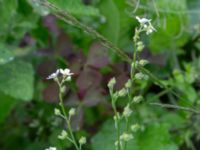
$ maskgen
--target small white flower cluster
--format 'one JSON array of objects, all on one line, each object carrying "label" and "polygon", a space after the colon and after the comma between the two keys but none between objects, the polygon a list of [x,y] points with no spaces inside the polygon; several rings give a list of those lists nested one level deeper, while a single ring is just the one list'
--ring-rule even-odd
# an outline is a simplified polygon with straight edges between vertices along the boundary
[{"label": "small white flower cluster", "polygon": [[147,35],[148,35],[157,30],[152,26],[151,21],[150,19],[142,18],[141,18],[137,16],[136,17],[136,18],[140,24],[141,26],[144,30],[144,32],[145,30]]},{"label": "small white flower cluster", "polygon": [[67,68],[65,69],[57,69],[55,73],[53,73],[46,78],[49,79],[54,79],[58,77],[59,75],[60,74],[67,79],[66,80],[66,81],[70,81],[71,80],[71,76],[75,73],[71,73],[69,69]]}]

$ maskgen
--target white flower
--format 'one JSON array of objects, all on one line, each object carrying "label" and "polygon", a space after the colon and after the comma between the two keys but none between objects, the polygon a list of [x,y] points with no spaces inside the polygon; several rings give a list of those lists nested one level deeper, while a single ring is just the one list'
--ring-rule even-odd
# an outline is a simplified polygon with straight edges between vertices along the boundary
[{"label": "white flower", "polygon": [[56,147],[48,147],[50,148],[46,148],[45,150],[57,150]]},{"label": "white flower", "polygon": [[69,69],[67,68],[65,69],[60,69],[60,73],[64,76],[71,76],[75,73],[71,73]]},{"label": "white flower", "polygon": [[55,73],[53,73],[46,78],[48,79],[53,79],[57,78],[60,72],[59,68],[58,71],[57,69]]},{"label": "white flower", "polygon": [[152,26],[151,21],[151,19],[141,18],[137,16],[136,17],[136,18],[140,24],[141,26],[144,30],[144,32],[145,30],[147,35],[148,35],[157,30]]},{"label": "white flower", "polygon": [[[145,18],[141,18],[137,16],[136,17],[136,18],[140,24],[144,24],[149,23],[152,21],[150,20]],[[146,24],[145,27],[147,27]]]}]

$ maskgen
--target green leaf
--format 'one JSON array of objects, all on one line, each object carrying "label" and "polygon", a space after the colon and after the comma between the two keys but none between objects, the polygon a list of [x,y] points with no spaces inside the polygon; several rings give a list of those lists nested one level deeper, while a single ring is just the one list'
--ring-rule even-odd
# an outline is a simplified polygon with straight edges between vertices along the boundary
[{"label": "green leaf", "polygon": [[119,39],[120,25],[120,15],[118,9],[113,0],[102,0],[100,4],[99,3],[99,8],[101,13],[105,18],[106,16],[106,20],[105,24],[102,25],[100,31],[101,29],[101,33],[109,40],[115,44],[117,44]]},{"label": "green leaf", "polygon": [[159,18],[159,24],[154,25],[157,30],[157,32],[153,33],[150,39],[150,47],[153,53],[154,52],[161,52],[165,50],[173,50],[177,47],[181,47],[182,46],[187,42],[188,36],[188,32],[186,31],[189,20],[188,19],[188,15],[186,14],[187,10],[187,7],[186,0],[178,0],[169,2],[168,0],[164,0],[160,1],[155,1],[156,3],[157,9],[158,7],[160,17]]},{"label": "green leaf", "polygon": [[41,5],[40,5],[39,1],[37,2],[38,1],[28,0],[29,3],[33,8],[36,12],[43,16],[45,16],[49,14],[50,13],[49,9]]},{"label": "green leaf", "polygon": [[5,64],[13,60],[14,56],[11,50],[12,49],[8,47],[2,43],[0,43],[0,65]]},{"label": "green leaf", "polygon": [[0,92],[0,123],[2,123],[8,115],[12,109],[13,107],[17,102],[12,98],[8,96],[7,96],[4,94]]},{"label": "green leaf", "polygon": [[87,6],[83,4],[81,0],[50,0],[48,1],[55,5],[59,8],[60,8],[69,12],[72,14],[76,15],[80,15],[97,16],[99,15],[99,13],[98,9],[95,8],[91,6]]},{"label": "green leaf", "polygon": [[1,91],[7,95],[8,95],[14,98],[24,100],[31,100],[33,95],[33,83],[34,79],[33,72],[33,68],[31,64],[25,62],[19,61],[13,61],[0,66],[0,91]]},{"label": "green leaf", "polygon": [[10,26],[12,26],[12,23],[15,17],[16,11],[18,5],[18,1],[16,0],[0,0],[0,15],[1,13],[0,22],[1,27],[0,30],[0,36],[4,34],[10,30]]},{"label": "green leaf", "polygon": [[[135,135],[134,133],[134,138],[129,142],[127,146],[127,150],[149,150],[153,149],[160,150],[178,150],[178,148],[172,140],[168,131],[168,125],[162,124],[153,124],[148,126],[147,126],[144,131],[138,131]],[[94,150],[102,150],[102,144],[104,148],[104,150],[115,150],[114,143],[116,139],[116,132],[114,126],[113,121],[110,120],[105,123],[100,131],[93,137],[92,142],[92,146]],[[125,126],[125,124],[121,124],[121,126]]]},{"label": "green leaf", "polygon": [[[130,51],[132,42],[130,37],[132,36],[132,26],[133,22],[131,18],[127,15],[125,11],[127,7],[127,5],[125,1],[117,0],[102,0],[99,4],[98,6],[101,14],[106,18],[104,24],[103,22],[99,29],[100,33],[103,35],[110,41],[121,48],[126,49],[124,50]],[[113,60],[119,60],[116,54],[112,53],[110,55]]]},{"label": "green leaf", "polygon": [[7,40],[8,38],[12,38],[10,39],[13,40],[13,38],[21,40],[21,39],[24,35],[26,33],[35,27],[36,27],[36,23],[39,18],[39,16],[35,13],[34,13],[32,8],[29,5],[26,0],[4,0],[0,0],[0,15],[1,13],[0,22],[1,26],[0,31],[0,40]]}]

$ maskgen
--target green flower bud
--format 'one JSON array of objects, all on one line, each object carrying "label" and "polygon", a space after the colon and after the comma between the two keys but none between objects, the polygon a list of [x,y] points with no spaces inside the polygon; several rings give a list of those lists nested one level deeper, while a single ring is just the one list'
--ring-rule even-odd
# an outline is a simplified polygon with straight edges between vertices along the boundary
[{"label": "green flower bud", "polygon": [[136,96],[134,97],[133,98],[133,103],[140,103],[143,99],[143,97],[141,96]]},{"label": "green flower bud", "polygon": [[148,62],[148,61],[143,59],[139,61],[139,65],[144,66],[149,63]]},{"label": "green flower bud", "polygon": [[136,73],[135,75],[135,79],[138,80],[148,80],[148,75],[146,75],[142,73],[138,72],[140,73]]},{"label": "green flower bud", "polygon": [[81,137],[79,140],[79,144],[82,145],[86,144],[87,140],[86,141],[86,137]]},{"label": "green flower bud", "polygon": [[131,110],[129,105],[128,105],[124,108],[123,115],[123,116],[127,118],[132,114],[132,110]]},{"label": "green flower bud", "polygon": [[127,89],[131,88],[132,84],[131,80],[130,79],[126,82],[125,86]]},{"label": "green flower bud", "polygon": [[113,89],[113,88],[116,83],[116,79],[114,77],[109,81],[108,86],[109,89]]},{"label": "green flower bud", "polygon": [[58,135],[58,137],[61,141],[62,140],[66,139],[68,137],[68,133],[64,130],[63,129],[60,135]]},{"label": "green flower bud", "polygon": [[118,94],[121,98],[122,97],[126,95],[127,93],[126,89],[124,88],[122,89],[118,92]]},{"label": "green flower bud", "polygon": [[61,89],[61,93],[65,93],[66,89],[66,86],[62,86]]},{"label": "green flower bud", "polygon": [[138,131],[140,129],[140,125],[139,124],[135,124],[131,126],[131,130],[134,132]]},{"label": "green flower bud", "polygon": [[58,116],[62,114],[61,113],[59,109],[55,108],[54,110],[54,114]]},{"label": "green flower bud", "polygon": [[144,50],[144,45],[139,45],[141,46],[138,46],[136,50],[138,51],[136,52],[142,52],[143,48]]},{"label": "green flower bud", "polygon": [[68,82],[71,81],[71,76],[66,76],[68,77],[64,80]]},{"label": "green flower bud", "polygon": [[120,136],[120,140],[126,141],[127,142],[131,140],[132,138],[133,140],[133,135],[132,134],[124,133]]},{"label": "green flower bud", "polygon": [[138,61],[134,61],[136,62],[132,62],[131,66],[132,68],[136,67],[136,69],[139,63]]},{"label": "green flower bud", "polygon": [[75,115],[76,109],[75,108],[71,108],[69,111],[69,116],[71,116]]}]

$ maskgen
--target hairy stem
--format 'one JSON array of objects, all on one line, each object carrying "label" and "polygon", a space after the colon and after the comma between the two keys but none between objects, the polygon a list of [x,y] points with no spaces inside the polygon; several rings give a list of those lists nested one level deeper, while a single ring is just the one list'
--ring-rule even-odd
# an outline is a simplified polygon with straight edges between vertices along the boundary
[{"label": "hairy stem", "polygon": [[181,110],[188,111],[196,114],[200,114],[200,111],[199,111],[195,109],[189,108],[191,107],[186,107],[175,105],[168,104],[154,103],[148,103],[151,105],[159,106],[165,108],[169,108]]}]

